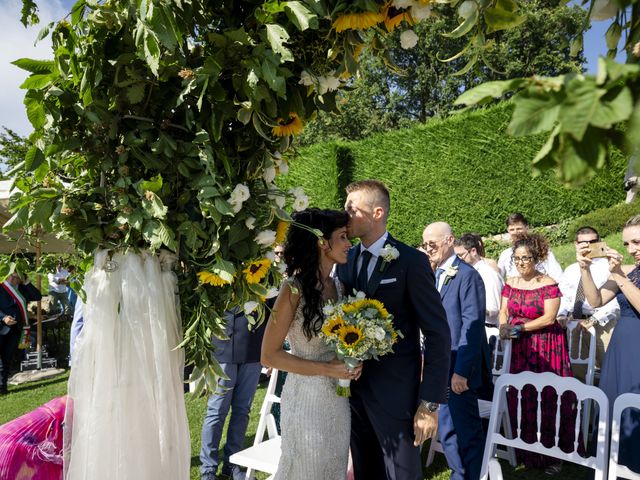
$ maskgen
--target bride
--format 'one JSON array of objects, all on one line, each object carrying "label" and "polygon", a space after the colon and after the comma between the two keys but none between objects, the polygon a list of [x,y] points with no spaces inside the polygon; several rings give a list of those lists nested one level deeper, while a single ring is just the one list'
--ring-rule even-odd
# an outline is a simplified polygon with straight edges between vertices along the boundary
[{"label": "bride", "polygon": [[[341,284],[329,276],[335,263],[347,264],[347,253],[351,246],[346,229],[349,218],[346,212],[311,208],[294,215],[294,223],[289,230],[284,253],[289,278],[283,285],[266,328],[262,348],[262,363],[266,366],[289,372],[282,392],[281,407],[282,452],[275,480],[344,480],[346,476],[350,433],[349,399],[336,396],[336,379],[357,379],[361,372],[361,365],[350,372],[318,336],[323,320],[322,306],[328,300],[336,300],[342,296]],[[286,336],[289,340],[291,353],[285,352],[282,347]],[[323,235],[319,238],[310,231],[298,225],[319,230]]]}]

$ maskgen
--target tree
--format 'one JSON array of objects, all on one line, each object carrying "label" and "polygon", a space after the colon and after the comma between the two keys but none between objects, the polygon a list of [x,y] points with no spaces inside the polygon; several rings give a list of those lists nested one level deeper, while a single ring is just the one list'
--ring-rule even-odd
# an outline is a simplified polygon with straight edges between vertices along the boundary
[{"label": "tree", "polygon": [[409,49],[402,48],[400,42],[401,28],[384,38],[384,43],[390,54],[390,60],[400,69],[390,69],[381,58],[365,50],[361,64],[360,75],[352,90],[343,92],[339,101],[341,115],[321,111],[316,121],[301,135],[300,144],[305,145],[324,140],[337,139],[358,140],[370,134],[404,126],[414,122],[424,122],[429,118],[445,115],[454,109],[454,102],[461,92],[491,80],[538,75],[556,75],[572,72],[581,72],[584,59],[581,51],[571,56],[571,42],[580,32],[585,20],[585,11],[577,6],[559,6],[539,1],[523,3],[522,9],[526,14],[526,20],[519,28],[499,32],[484,53],[487,65],[477,62],[469,72],[462,71],[469,60],[463,56],[445,63],[441,60],[453,57],[465,47],[465,38],[452,38],[447,34],[456,28],[457,22],[454,7],[442,6],[440,14],[415,25],[414,30],[419,38],[416,47]]},{"label": "tree", "polygon": [[[29,149],[28,140],[12,130],[2,126],[4,132],[0,132],[0,162],[3,172],[16,166],[23,161]],[[4,175],[0,173],[0,177]]]}]

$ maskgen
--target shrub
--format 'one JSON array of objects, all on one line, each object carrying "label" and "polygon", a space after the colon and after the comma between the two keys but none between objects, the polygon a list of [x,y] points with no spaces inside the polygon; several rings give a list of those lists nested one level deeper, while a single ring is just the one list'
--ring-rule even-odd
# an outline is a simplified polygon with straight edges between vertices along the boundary
[{"label": "shrub", "polygon": [[640,201],[635,201],[629,204],[623,203],[606,208],[601,208],[576,218],[571,222],[568,228],[568,241],[574,241],[576,233],[578,229],[584,226],[590,226],[596,229],[602,238],[615,233],[621,232],[627,220],[631,217],[640,213]]},{"label": "shrub", "polygon": [[[388,185],[392,198],[389,227],[396,237],[410,244],[418,243],[425,224],[440,220],[449,222],[457,234],[472,231],[485,235],[505,232],[504,221],[508,214],[519,211],[526,215],[532,226],[557,224],[599,207],[613,205],[623,199],[622,181],[627,162],[618,151],[613,152],[605,169],[579,189],[566,189],[550,171],[534,177],[530,161],[542,145],[544,136],[512,137],[505,133],[512,107],[508,102],[494,107],[462,114],[443,119],[435,119],[416,127],[379,134],[358,142],[320,144],[300,151],[300,156],[291,162],[292,176],[288,181],[301,184],[309,191],[314,205],[338,208],[342,205],[340,189],[348,182],[346,164],[352,169],[351,180],[378,178]],[[562,238],[562,227],[555,237]],[[331,168],[325,162],[334,164]],[[314,172],[322,172],[322,177]]]}]

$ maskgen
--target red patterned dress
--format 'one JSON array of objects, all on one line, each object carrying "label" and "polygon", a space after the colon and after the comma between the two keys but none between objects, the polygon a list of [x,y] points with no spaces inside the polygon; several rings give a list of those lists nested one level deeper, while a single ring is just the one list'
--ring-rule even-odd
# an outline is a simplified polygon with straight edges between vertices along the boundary
[{"label": "red patterned dress", "polygon": [[[512,353],[510,373],[517,373],[528,371],[536,373],[551,372],[564,377],[572,377],[565,330],[555,321],[549,326],[530,332],[523,332],[521,337],[512,341]],[[561,294],[557,284],[545,286],[529,290],[516,288],[506,284],[501,295],[506,298],[510,324],[515,326],[535,320],[544,314],[544,299],[559,298]],[[574,394],[565,393],[562,398],[561,409],[561,424],[559,434],[559,447],[566,452],[574,451],[574,433],[576,413],[576,399]],[[531,386],[526,386],[522,393],[522,429],[521,438],[529,444],[537,441],[536,427],[537,423],[537,391]],[[555,440],[555,427],[557,396],[555,390],[548,388],[542,392],[541,431],[541,443],[548,447],[554,446]],[[557,460],[533,452],[517,450],[518,461],[531,468],[543,468]],[[510,417],[515,433],[517,392],[510,388],[508,395],[508,400]]]}]

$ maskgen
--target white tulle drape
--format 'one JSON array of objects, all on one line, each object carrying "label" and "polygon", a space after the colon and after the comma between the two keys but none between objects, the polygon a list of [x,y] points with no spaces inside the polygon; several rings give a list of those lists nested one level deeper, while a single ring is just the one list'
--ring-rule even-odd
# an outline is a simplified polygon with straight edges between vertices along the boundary
[{"label": "white tulle drape", "polygon": [[173,348],[181,341],[176,278],[167,264],[172,259],[169,255],[142,253],[114,254],[110,260],[105,250],[96,253],[94,266],[85,279],[86,304],[84,308],[84,326],[77,343],[69,382],[65,437],[65,480],[185,480],[189,478],[190,456],[190,439],[183,392],[184,352]]}]

